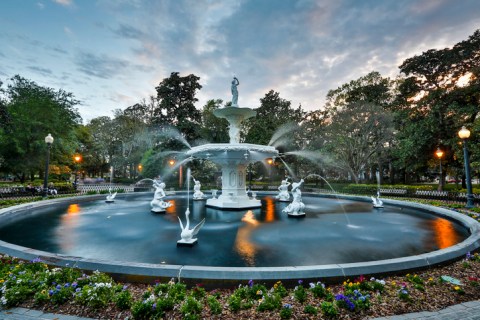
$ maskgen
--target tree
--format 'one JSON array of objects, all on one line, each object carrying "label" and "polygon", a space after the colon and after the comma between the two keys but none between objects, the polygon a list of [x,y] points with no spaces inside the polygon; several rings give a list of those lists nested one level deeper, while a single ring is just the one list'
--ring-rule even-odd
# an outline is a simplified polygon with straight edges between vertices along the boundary
[{"label": "tree", "polygon": [[50,132],[55,139],[51,152],[51,165],[58,163],[69,163],[76,145],[75,128],[82,121],[75,107],[78,103],[72,93],[40,86],[34,82],[17,75],[12,78],[10,83],[6,89],[2,90],[4,97],[1,99],[5,105],[9,121],[8,134],[4,131],[0,140],[0,151],[4,160],[2,170],[13,173],[23,182],[26,176],[42,172],[45,161],[46,145],[43,138]]},{"label": "tree", "polygon": [[323,150],[325,162],[327,165],[336,167],[349,174],[358,183],[365,171],[375,158],[378,153],[391,138],[393,130],[393,116],[382,107],[372,103],[358,102],[333,114],[331,118],[331,122],[326,129],[326,142]]},{"label": "tree", "polygon": [[216,109],[220,108],[223,101],[219,99],[217,100],[209,100],[203,108],[202,113],[202,120],[201,135],[203,139],[209,142],[214,143],[229,143],[229,134],[228,129],[229,125],[227,120],[220,118],[216,117],[213,113]]},{"label": "tree", "polygon": [[154,113],[153,123],[159,125],[168,125],[176,127],[184,136],[188,141],[192,141],[200,137],[199,131],[201,119],[201,112],[195,108],[195,104],[198,100],[195,96],[197,90],[200,90],[202,87],[199,83],[200,78],[192,74],[184,77],[180,77],[178,72],[172,72],[169,78],[164,79],[156,88],[159,104]]},{"label": "tree", "polygon": [[279,127],[285,124],[290,123],[299,124],[303,119],[305,113],[300,106],[295,109],[291,107],[291,102],[280,97],[280,93],[270,90],[264,97],[260,99],[261,106],[256,109],[256,116],[245,121],[244,124],[245,128],[244,133],[244,138],[245,142],[250,143],[269,145],[272,137]]},{"label": "tree", "polygon": [[450,165],[459,166],[458,159],[462,159],[461,150],[457,147],[458,139],[456,134],[462,125],[472,126],[477,118],[480,95],[480,33],[478,29],[469,39],[460,42],[452,47],[439,50],[432,49],[404,61],[400,67],[401,72],[406,75],[406,79],[400,84],[398,96],[392,104],[392,109],[396,114],[396,125],[399,131],[398,138],[398,147],[396,152],[398,158],[397,165],[403,166],[405,170],[426,169],[436,148],[440,146],[446,152],[443,164],[447,170]]}]

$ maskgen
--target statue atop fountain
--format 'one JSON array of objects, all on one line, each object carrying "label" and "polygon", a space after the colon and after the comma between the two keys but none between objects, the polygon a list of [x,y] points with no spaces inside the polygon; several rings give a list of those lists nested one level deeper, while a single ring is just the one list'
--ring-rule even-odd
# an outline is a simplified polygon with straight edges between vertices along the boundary
[{"label": "statue atop fountain", "polygon": [[238,90],[237,88],[239,84],[239,80],[234,76],[232,81],[231,86],[232,99],[231,106],[234,107],[238,107]]},{"label": "statue atop fountain", "polygon": [[286,180],[282,180],[281,185],[278,187],[279,193],[275,198],[279,200],[280,201],[290,201],[290,195],[288,189],[288,188],[290,185],[289,181],[288,183],[288,178],[284,179]]},{"label": "statue atop fountain", "polygon": [[204,193],[201,190],[201,184],[199,180],[194,180],[196,179],[192,177],[193,181],[194,181],[194,185],[193,190],[194,190],[193,197],[194,200],[201,200],[205,199]]},{"label": "statue atop fountain", "polygon": [[301,179],[300,182],[296,182],[292,183],[292,190],[291,190],[293,198],[293,201],[284,209],[281,211],[287,213],[289,216],[294,217],[300,217],[305,216],[305,212],[304,211],[305,205],[302,201],[301,192],[300,188],[304,181],[305,180]]},{"label": "statue atop fountain", "polygon": [[172,206],[173,205],[169,202],[162,201],[166,194],[164,190],[166,186],[165,183],[156,181],[157,180],[153,180],[153,185],[155,189],[154,197],[150,204],[151,206],[151,211],[155,213],[158,213],[165,212],[166,208],[168,208]]}]

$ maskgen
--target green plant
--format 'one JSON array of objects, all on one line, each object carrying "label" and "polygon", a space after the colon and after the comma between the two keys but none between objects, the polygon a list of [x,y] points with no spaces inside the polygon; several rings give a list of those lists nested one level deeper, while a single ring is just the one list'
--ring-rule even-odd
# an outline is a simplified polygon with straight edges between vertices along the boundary
[{"label": "green plant", "polygon": [[320,307],[324,316],[325,316],[328,318],[337,318],[339,313],[338,309],[335,304],[334,302],[323,301]]},{"label": "green plant", "polygon": [[273,293],[269,292],[263,296],[258,305],[257,308],[258,311],[269,311],[273,310],[278,309],[281,307],[281,297]]},{"label": "green plant", "polygon": [[302,304],[306,301],[307,295],[307,293],[304,287],[300,284],[301,285],[296,286],[294,290],[294,296],[295,300]]},{"label": "green plant", "polygon": [[281,281],[277,281],[274,285],[273,287],[274,291],[274,293],[278,295],[283,298],[287,296],[288,292],[284,286]]},{"label": "green plant", "polygon": [[212,295],[209,295],[207,298],[207,302],[210,309],[211,313],[216,315],[221,314],[222,310],[222,307],[216,296]]},{"label": "green plant", "polygon": [[190,295],[186,297],[186,298],[182,305],[181,304],[180,310],[183,316],[183,319],[194,320],[199,319],[202,311],[202,305],[194,296]]},{"label": "green plant", "polygon": [[323,283],[319,282],[315,283],[310,283],[310,290],[315,298],[322,298],[326,296],[326,291],[325,286]]},{"label": "green plant", "polygon": [[292,306],[290,304],[286,304],[281,308],[280,313],[280,318],[283,319],[290,319],[292,315]]},{"label": "green plant", "polygon": [[304,313],[308,314],[317,315],[318,311],[314,306],[307,304],[304,308]]},{"label": "green plant", "polygon": [[83,286],[79,292],[78,291],[74,299],[81,304],[86,305],[95,309],[107,306],[106,305],[113,299],[114,295],[114,291],[111,283],[95,283]]},{"label": "green plant", "polygon": [[133,300],[132,296],[130,292],[127,288],[124,287],[121,291],[116,293],[113,298],[113,300],[118,308],[122,310],[126,310],[130,308],[133,302]]}]

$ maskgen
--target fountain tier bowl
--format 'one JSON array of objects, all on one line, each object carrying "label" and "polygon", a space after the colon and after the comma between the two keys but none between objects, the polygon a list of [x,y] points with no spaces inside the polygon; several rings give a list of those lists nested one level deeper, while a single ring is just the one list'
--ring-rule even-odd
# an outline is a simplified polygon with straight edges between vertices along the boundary
[{"label": "fountain tier bowl", "polygon": [[175,278],[194,284],[199,282],[215,286],[238,284],[238,280],[287,281],[314,279],[328,280],[361,275],[376,275],[427,267],[464,256],[468,252],[480,247],[480,225],[470,218],[452,211],[419,204],[385,200],[385,209],[373,209],[369,199],[355,197],[327,198],[304,193],[307,217],[303,219],[290,219],[280,211],[288,204],[274,201],[274,194],[263,194],[261,209],[232,212],[206,207],[204,202],[190,202],[191,220],[195,224],[206,217],[206,223],[197,236],[199,243],[193,247],[177,247],[176,242],[181,238],[177,215],[183,219],[187,201],[185,193],[169,197],[173,204],[164,215],[150,214],[149,203],[152,193],[118,194],[114,204],[105,204],[103,196],[90,196],[43,201],[0,210],[0,252],[28,260],[39,257],[48,263],[61,266],[68,264],[82,269],[108,272],[123,281],[146,281]]}]

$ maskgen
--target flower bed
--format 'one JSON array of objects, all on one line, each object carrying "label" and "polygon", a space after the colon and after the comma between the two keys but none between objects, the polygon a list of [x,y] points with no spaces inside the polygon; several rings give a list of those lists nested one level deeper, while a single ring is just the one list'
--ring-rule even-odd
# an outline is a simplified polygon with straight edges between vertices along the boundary
[{"label": "flower bed", "polygon": [[115,282],[111,277],[97,271],[89,275],[73,267],[53,268],[38,260],[26,262],[7,256],[0,256],[0,305],[4,308],[19,306],[51,312],[105,319],[153,319],[157,318],[210,319],[278,319],[300,318],[305,319],[361,319],[413,312],[437,310],[453,304],[480,299],[480,255],[468,253],[465,258],[450,265],[403,276],[391,276],[378,279],[362,276],[356,279],[348,279],[339,284],[325,285],[319,278],[317,282],[305,283],[300,279],[294,288],[287,288],[279,281],[271,287],[252,281],[239,284],[236,288],[208,291],[200,284],[188,289],[185,284],[176,282],[144,284],[124,284]]}]

